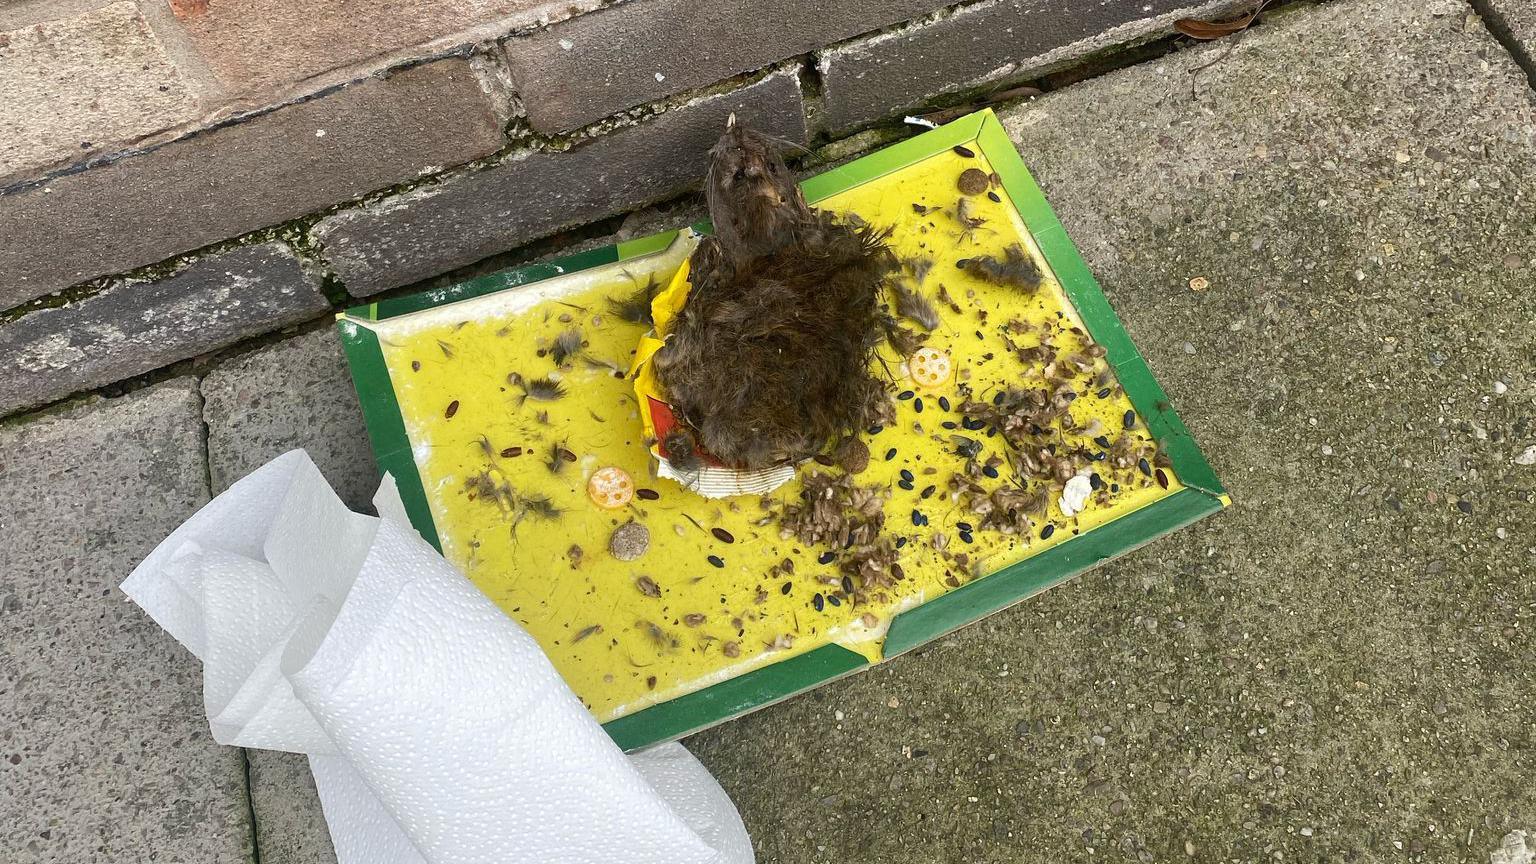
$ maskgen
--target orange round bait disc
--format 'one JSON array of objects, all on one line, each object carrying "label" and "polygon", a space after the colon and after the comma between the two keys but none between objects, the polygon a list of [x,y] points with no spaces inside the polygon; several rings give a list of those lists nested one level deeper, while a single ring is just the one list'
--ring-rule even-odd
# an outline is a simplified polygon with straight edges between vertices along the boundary
[{"label": "orange round bait disc", "polygon": [[914,382],[924,387],[938,387],[950,379],[954,370],[953,361],[947,353],[931,347],[921,347],[908,360],[909,373]]},{"label": "orange round bait disc", "polygon": [[589,480],[587,490],[592,501],[599,506],[606,509],[620,508],[628,504],[634,497],[635,487],[631,476],[621,468],[610,466],[595,471]]}]

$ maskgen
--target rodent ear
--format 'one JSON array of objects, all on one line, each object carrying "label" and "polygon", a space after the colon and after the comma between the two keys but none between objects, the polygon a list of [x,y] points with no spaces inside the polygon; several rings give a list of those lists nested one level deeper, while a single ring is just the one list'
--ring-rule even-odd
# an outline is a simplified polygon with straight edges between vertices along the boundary
[{"label": "rodent ear", "polygon": [[735,126],[737,121],[735,113],[731,112],[727,118],[726,127],[726,131],[731,131]]}]

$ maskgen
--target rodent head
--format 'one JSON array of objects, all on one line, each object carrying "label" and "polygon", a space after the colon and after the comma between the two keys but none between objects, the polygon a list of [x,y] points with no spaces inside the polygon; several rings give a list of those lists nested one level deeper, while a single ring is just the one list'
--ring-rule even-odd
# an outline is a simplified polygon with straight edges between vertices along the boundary
[{"label": "rodent head", "polygon": [[779,154],[780,142],[738,123],[732,114],[725,133],[711,150],[706,189],[710,214],[723,250],[737,260],[765,254],[792,238],[794,224],[810,214],[792,174]]}]

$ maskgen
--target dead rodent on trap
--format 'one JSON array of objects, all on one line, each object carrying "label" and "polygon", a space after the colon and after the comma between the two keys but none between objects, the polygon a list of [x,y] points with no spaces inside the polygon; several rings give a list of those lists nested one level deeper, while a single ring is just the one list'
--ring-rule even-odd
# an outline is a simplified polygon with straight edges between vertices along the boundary
[{"label": "dead rodent on trap", "polygon": [[885,385],[870,372],[874,349],[892,324],[881,306],[885,280],[898,266],[880,230],[810,207],[778,152],[780,142],[732,121],[711,152],[705,191],[715,234],[703,240],[690,259],[691,290],[664,347],[655,356],[655,370],[683,430],[662,443],[672,458],[702,449],[729,467],[757,469],[813,457],[845,435],[866,427],[886,402]]}]

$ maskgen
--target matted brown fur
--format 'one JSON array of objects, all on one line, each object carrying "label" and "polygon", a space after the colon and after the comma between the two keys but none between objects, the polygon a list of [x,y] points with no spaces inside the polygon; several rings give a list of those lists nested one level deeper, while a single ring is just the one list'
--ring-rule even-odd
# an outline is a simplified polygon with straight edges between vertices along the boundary
[{"label": "matted brown fur", "polygon": [[777,141],[733,124],[712,150],[706,189],[715,235],[702,241],[691,258],[691,291],[667,343],[655,356],[656,371],[674,410],[703,448],[730,466],[756,468],[812,457],[838,438],[867,426],[874,406],[886,399],[884,385],[870,374],[872,352],[890,321],[881,308],[883,282],[897,265],[880,232],[810,208],[777,151]]}]

